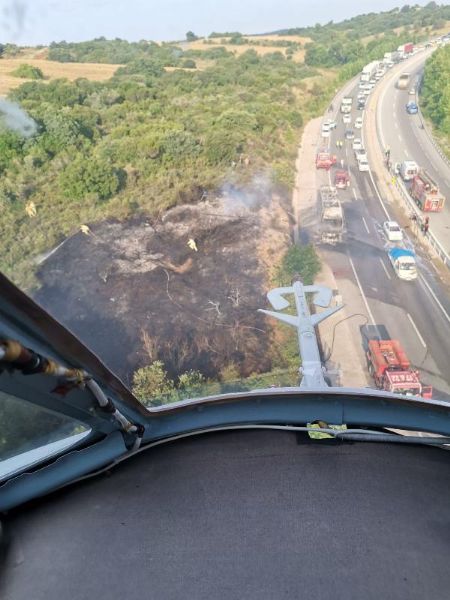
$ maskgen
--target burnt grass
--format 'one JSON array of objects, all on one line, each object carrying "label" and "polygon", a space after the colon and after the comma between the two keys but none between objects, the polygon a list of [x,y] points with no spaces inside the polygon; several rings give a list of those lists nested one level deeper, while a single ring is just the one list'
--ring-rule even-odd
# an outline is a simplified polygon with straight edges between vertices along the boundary
[{"label": "burnt grass", "polygon": [[[110,221],[92,225],[88,236],[80,232],[68,239],[40,265],[38,276],[41,286],[34,296],[36,300],[75,334],[130,386],[134,370],[155,360],[162,360],[171,377],[191,369],[199,370],[207,377],[216,378],[224,366],[234,363],[242,376],[269,370],[271,366],[271,327],[257,308],[266,307],[267,278],[266,265],[259,259],[259,246],[267,231],[270,206],[229,205],[224,198],[194,205],[181,206],[170,210],[161,219],[137,218],[126,222]],[[192,237],[197,242],[198,252],[191,250],[186,243]],[[280,231],[278,235],[286,237],[285,231]]]}]

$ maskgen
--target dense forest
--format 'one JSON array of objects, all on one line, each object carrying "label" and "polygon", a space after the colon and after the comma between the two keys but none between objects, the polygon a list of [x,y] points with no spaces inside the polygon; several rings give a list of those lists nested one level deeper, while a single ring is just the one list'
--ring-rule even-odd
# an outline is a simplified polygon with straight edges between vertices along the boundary
[{"label": "dense forest", "polygon": [[445,151],[450,157],[450,46],[446,46],[433,53],[432,57],[427,62],[425,68],[421,91],[421,107],[424,113],[431,121]]}]

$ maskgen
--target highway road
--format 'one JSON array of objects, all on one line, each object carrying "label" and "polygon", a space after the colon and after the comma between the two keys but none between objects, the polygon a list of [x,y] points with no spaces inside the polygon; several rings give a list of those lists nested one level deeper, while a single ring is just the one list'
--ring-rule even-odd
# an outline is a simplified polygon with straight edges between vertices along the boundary
[{"label": "highway road", "polygon": [[[344,130],[351,126],[343,124],[341,114],[336,112],[337,127],[329,138],[324,138],[318,147],[329,144],[333,153],[338,157],[337,167],[333,167],[330,172],[317,171],[317,186],[334,182],[334,174],[342,159],[351,176],[351,187],[338,193],[343,204],[347,228],[347,233],[343,243],[333,247],[328,246],[324,251],[326,260],[332,269],[344,301],[351,312],[364,314],[369,325],[376,326],[381,335],[400,340],[411,361],[421,372],[424,383],[432,384],[434,389],[433,398],[450,401],[450,302],[426,256],[418,255],[419,277],[416,281],[406,282],[397,278],[387,258],[386,247],[387,241],[383,234],[382,223],[389,218],[395,218],[395,209],[387,200],[380,197],[370,172],[359,172],[351,141],[345,141],[342,149],[336,147],[336,139],[344,140]],[[351,116],[353,125],[356,117],[364,115],[353,106]],[[364,344],[364,333],[359,332],[361,348]],[[361,130],[354,129],[356,137],[360,137]],[[413,241],[408,238],[407,243],[413,246]],[[357,96],[356,87],[352,95]]]},{"label": "highway road", "polygon": [[[387,73],[385,77],[378,85],[382,88],[378,105],[378,119],[383,146],[390,146],[392,162],[401,162],[405,160],[414,160],[418,165],[427,170],[433,179],[435,179],[447,200],[442,213],[429,213],[431,230],[447,253],[450,254],[450,167],[438,152],[428,136],[426,131],[420,128],[422,121],[421,114],[409,115],[406,111],[406,103],[411,100],[418,102],[417,95],[410,95],[409,91],[419,80],[423,71],[425,60],[430,56],[430,52],[426,51],[416,55]],[[399,71],[411,73],[411,83],[407,90],[398,90],[395,85]]]}]

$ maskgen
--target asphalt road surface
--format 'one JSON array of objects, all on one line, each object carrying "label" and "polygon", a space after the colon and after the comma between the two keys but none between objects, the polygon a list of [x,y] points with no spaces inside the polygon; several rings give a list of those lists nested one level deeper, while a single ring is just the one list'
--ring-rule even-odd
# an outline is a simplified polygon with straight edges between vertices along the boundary
[{"label": "asphalt road surface", "polygon": [[[437,183],[446,200],[443,211],[439,213],[426,213],[430,218],[431,230],[447,253],[450,254],[450,167],[440,155],[431,141],[426,131],[420,127],[422,123],[422,118],[420,114],[410,115],[406,112],[406,105],[408,101],[414,101],[418,103],[417,93],[413,95],[408,93],[412,88],[416,89],[422,74],[426,58],[430,57],[430,51],[421,53],[406,61],[392,71],[387,73],[384,79],[379,84],[382,88],[378,109],[380,132],[384,147],[390,146],[391,152],[391,159],[393,163],[405,160],[414,160],[418,165],[426,170]],[[410,82],[406,90],[398,90],[395,84],[398,78],[398,70],[410,73]]]},{"label": "asphalt road surface", "polygon": [[[431,264],[425,255],[418,254],[418,264],[419,276],[417,280],[409,282],[398,279],[389,262],[386,249],[388,242],[383,233],[382,225],[385,220],[399,220],[400,209],[390,204],[388,199],[380,198],[370,172],[359,172],[351,141],[345,141],[342,149],[336,147],[336,140],[344,140],[344,130],[352,126],[356,137],[362,138],[362,130],[354,129],[354,123],[357,116],[363,116],[365,112],[356,110],[355,101],[351,113],[352,125],[344,125],[338,106],[334,106],[337,125],[331,136],[322,140],[321,148],[329,144],[332,152],[338,156],[337,165],[328,172],[319,170],[317,180],[318,186],[334,182],[335,171],[341,167],[341,159],[351,175],[351,185],[348,189],[339,191],[344,210],[347,232],[342,244],[325,249],[326,259],[333,270],[340,290],[350,289],[350,297],[343,297],[343,301],[354,311],[366,315],[367,324],[380,334],[400,341],[413,365],[419,368],[424,383],[434,385],[433,398],[450,401],[450,302]],[[361,347],[365,345],[365,333],[361,332]],[[413,240],[407,236],[406,243],[414,248]],[[356,100],[357,84],[352,94]],[[349,281],[353,283],[353,287],[348,287]]]}]

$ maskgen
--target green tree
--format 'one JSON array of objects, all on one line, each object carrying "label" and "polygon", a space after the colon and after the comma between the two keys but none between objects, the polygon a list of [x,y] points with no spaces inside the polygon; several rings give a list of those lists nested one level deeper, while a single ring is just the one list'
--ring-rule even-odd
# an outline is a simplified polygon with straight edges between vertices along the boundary
[{"label": "green tree", "polygon": [[23,78],[33,79],[38,80],[44,79],[44,75],[41,69],[37,67],[27,64],[21,64],[20,66],[10,73],[12,75],[16,77]]},{"label": "green tree", "polygon": [[196,64],[194,60],[192,59],[185,59],[182,63],[181,67],[182,66],[184,68],[194,69],[196,68]]},{"label": "green tree", "polygon": [[133,377],[132,390],[135,396],[145,404],[161,404],[170,401],[175,391],[173,382],[168,376],[162,361],[155,361],[147,366],[137,369],[134,373]]},{"label": "green tree", "polygon": [[192,31],[188,31],[186,34],[186,39],[188,42],[192,42],[198,39],[198,35],[197,37]]},{"label": "green tree", "polygon": [[92,132],[89,127],[84,126],[78,121],[66,113],[47,110],[43,116],[41,123],[42,125],[42,133],[37,139],[37,144],[51,156],[55,156],[59,152],[68,149],[73,146],[81,147],[85,143],[92,137]]},{"label": "green tree", "polygon": [[186,398],[198,396],[200,394],[206,383],[204,376],[198,371],[191,370],[186,372],[179,376],[178,381],[178,389],[181,395]]},{"label": "green tree", "polygon": [[120,174],[117,169],[105,161],[88,155],[80,155],[62,172],[59,178],[59,182],[62,193],[67,197],[77,200],[80,200],[88,196],[102,200],[106,200],[118,191],[121,183]]},{"label": "green tree", "polygon": [[321,266],[320,260],[313,246],[309,245],[304,246],[294,245],[289,248],[283,259],[279,272],[279,279],[282,284],[287,285],[296,277],[300,277],[304,284],[310,285],[313,284],[316,277],[320,270]]},{"label": "green tree", "polygon": [[23,154],[23,139],[16,133],[10,130],[0,130],[0,172],[7,168],[13,160],[20,158]]}]

